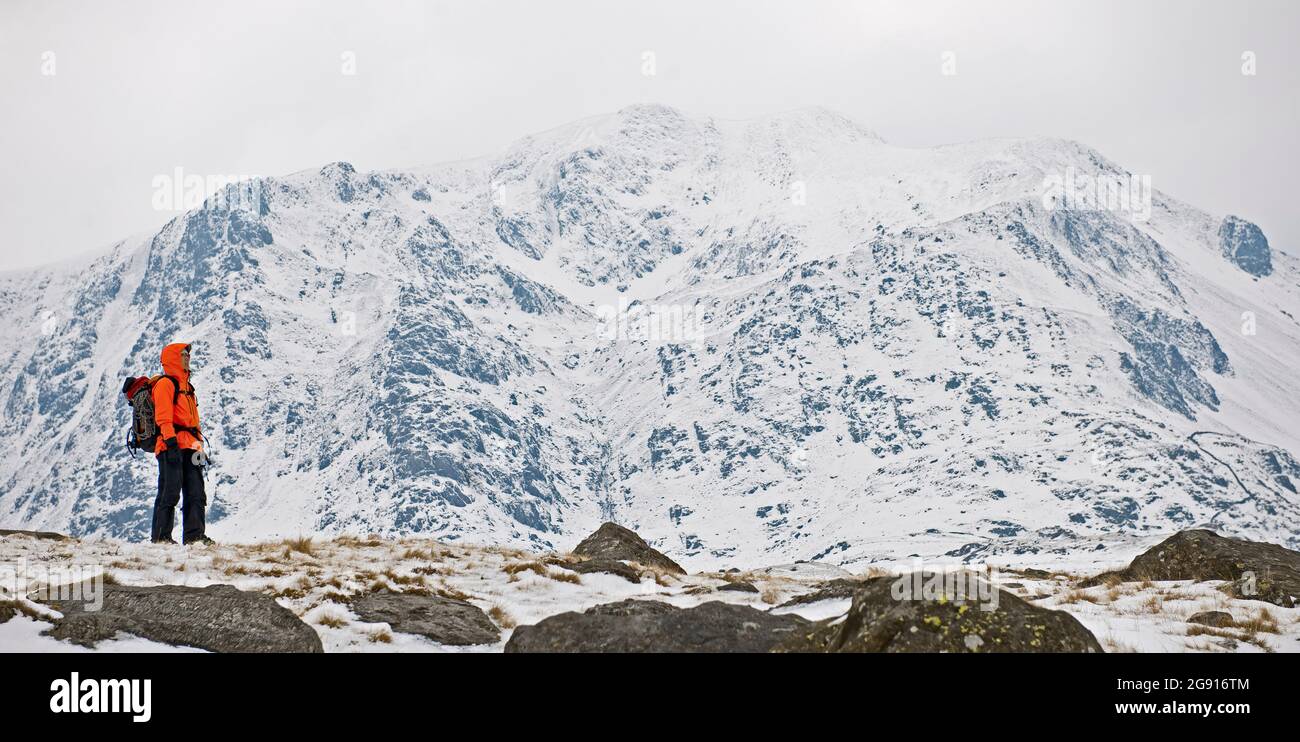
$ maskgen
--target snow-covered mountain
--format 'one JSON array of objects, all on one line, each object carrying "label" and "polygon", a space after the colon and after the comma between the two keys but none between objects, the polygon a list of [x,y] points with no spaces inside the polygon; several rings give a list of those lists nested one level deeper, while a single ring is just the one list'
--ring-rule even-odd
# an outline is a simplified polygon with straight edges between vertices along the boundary
[{"label": "snow-covered mountain", "polygon": [[345,163],[258,182],[174,219],[149,240],[121,243],[89,262],[0,276],[0,444],[0,525],[143,539],[157,474],[152,461],[132,461],[121,446],[128,413],[119,391],[123,376],[155,373],[163,343],[192,339],[201,414],[216,451],[210,533],[223,540],[325,532],[427,533],[441,538],[562,548],[614,517],[690,567],[814,559],[846,564],[915,554],[980,560],[996,554],[1101,548],[1110,534],[1158,534],[1203,523],[1244,536],[1300,547],[1300,374],[1300,263],[1240,217],[1208,214],[1155,191],[1109,209],[1073,197],[1090,183],[1133,183],[1129,173],[1083,145],[1061,140],[998,140],[922,149],[896,148],[849,120],[818,108],[742,122],[695,119],[661,106],[637,106],[521,140],[500,156],[407,170],[361,174]]}]

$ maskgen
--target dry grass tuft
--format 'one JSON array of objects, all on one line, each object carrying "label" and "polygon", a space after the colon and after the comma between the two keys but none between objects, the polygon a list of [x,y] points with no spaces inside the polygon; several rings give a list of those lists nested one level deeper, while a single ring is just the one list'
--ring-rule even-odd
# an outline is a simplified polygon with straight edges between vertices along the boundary
[{"label": "dry grass tuft", "polygon": [[384,541],[378,537],[373,535],[364,538],[348,535],[334,537],[333,543],[338,546],[353,548],[371,548],[380,547],[385,545]]},{"label": "dry grass tuft", "polygon": [[490,618],[502,629],[511,629],[517,626],[516,620],[506,611],[501,607],[497,605],[492,605],[487,612]]},{"label": "dry grass tuft", "polygon": [[472,599],[472,595],[463,592],[449,586],[444,585],[435,589],[434,594],[447,599],[456,600],[467,602]]},{"label": "dry grass tuft", "polygon": [[583,584],[578,573],[558,569],[553,571],[548,572],[548,577],[555,581],[578,585]]},{"label": "dry grass tuft", "polygon": [[341,628],[349,624],[346,618],[330,613],[323,612],[315,618],[315,623],[319,625],[331,628]]},{"label": "dry grass tuft", "polygon": [[1091,594],[1082,589],[1074,588],[1062,594],[1059,601],[1062,604],[1073,604],[1081,602],[1087,602],[1095,604],[1099,604],[1101,601],[1100,597]]},{"label": "dry grass tuft", "polygon": [[1112,636],[1107,636],[1103,641],[1106,651],[1110,653],[1138,653],[1136,646],[1123,642]]},{"label": "dry grass tuft", "polygon": [[1140,605],[1141,610],[1150,614],[1161,614],[1164,610],[1164,598],[1160,595],[1154,594],[1147,597]]},{"label": "dry grass tuft", "polygon": [[393,640],[393,635],[387,628],[381,628],[368,634],[369,640],[374,643],[379,643],[390,644]]},{"label": "dry grass tuft", "polygon": [[287,586],[269,593],[273,598],[282,598],[294,600],[300,599],[306,596],[313,588],[313,584],[310,579],[304,575],[299,577]]},{"label": "dry grass tuft", "polygon": [[408,586],[424,586],[425,582],[423,577],[419,575],[405,575],[399,574],[390,569],[384,572],[383,576],[387,578],[389,582],[395,585]]},{"label": "dry grass tuft", "polygon": [[539,561],[528,561],[524,562],[515,562],[507,564],[502,567],[502,571],[509,575],[509,582],[514,582],[518,580],[521,573],[526,572],[532,572],[540,576],[546,577],[549,576],[549,571],[546,565]]},{"label": "dry grass tuft", "polygon": [[1255,616],[1244,621],[1236,622],[1236,626],[1251,635],[1259,633],[1266,633],[1279,634],[1280,632],[1278,621],[1271,611],[1266,608],[1262,608]]}]

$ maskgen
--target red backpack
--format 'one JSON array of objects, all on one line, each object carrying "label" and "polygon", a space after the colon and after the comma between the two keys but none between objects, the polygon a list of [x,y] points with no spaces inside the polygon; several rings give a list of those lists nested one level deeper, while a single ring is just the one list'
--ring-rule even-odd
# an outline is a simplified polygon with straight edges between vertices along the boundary
[{"label": "red backpack", "polygon": [[173,402],[178,400],[180,385],[176,379],[162,375],[150,377],[130,377],[125,380],[122,391],[132,409],[132,421],[127,433],[126,448],[134,457],[136,449],[152,452],[155,450],[159,431],[156,421],[152,390],[155,383],[163,378],[170,378],[176,391]]}]

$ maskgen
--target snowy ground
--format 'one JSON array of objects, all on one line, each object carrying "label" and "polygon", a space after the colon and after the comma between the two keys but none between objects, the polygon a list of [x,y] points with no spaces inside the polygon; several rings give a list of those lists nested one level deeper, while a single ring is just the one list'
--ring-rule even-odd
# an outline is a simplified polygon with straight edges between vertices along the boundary
[{"label": "snowy ground", "polygon": [[[429,539],[409,538],[396,541],[343,537],[326,540],[295,540],[196,548],[121,543],[114,541],[54,541],[17,536],[0,538],[0,565],[24,567],[33,574],[45,569],[100,566],[117,583],[131,585],[180,584],[198,586],[221,583],[271,595],[318,631],[327,652],[499,652],[515,625],[533,623],[554,614],[627,598],[650,598],[684,606],[717,600],[770,609],[829,578],[850,574],[833,566],[804,563],[729,574],[705,573],[683,576],[645,571],[639,585],[607,573],[580,575],[547,563],[551,557],[506,548],[443,544]],[[1097,571],[1053,571],[1049,577],[1031,578],[1008,568],[995,577],[1007,590],[1045,607],[1068,611],[1094,632],[1107,651],[1216,652],[1300,652],[1300,608],[1285,609],[1265,603],[1228,598],[1214,582],[1123,583],[1077,590],[1078,580]],[[396,633],[387,624],[362,622],[348,607],[348,597],[383,587],[398,591],[420,588],[467,600],[483,609],[505,630],[500,643],[468,648],[442,646],[421,637]],[[51,614],[42,606],[20,601],[25,614],[0,625],[0,651],[86,651],[79,647],[40,635],[50,624],[39,616]],[[191,651],[124,636],[98,645],[99,652]],[[816,620],[836,616],[848,607],[845,599],[779,609]],[[1211,629],[1187,624],[1186,617],[1205,610],[1224,610],[1234,615],[1235,628]],[[754,583],[760,593],[716,592],[715,588],[737,578]]]}]

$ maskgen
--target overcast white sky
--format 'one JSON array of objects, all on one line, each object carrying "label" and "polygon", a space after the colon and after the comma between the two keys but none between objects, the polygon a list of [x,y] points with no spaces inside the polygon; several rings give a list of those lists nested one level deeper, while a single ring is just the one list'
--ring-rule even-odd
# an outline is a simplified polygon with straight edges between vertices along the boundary
[{"label": "overcast white sky", "polygon": [[[700,116],[743,118],[808,105],[823,105],[850,116],[895,144],[918,146],[997,136],[1063,136],[1088,143],[1136,173],[1152,175],[1154,187],[1215,213],[1234,212],[1259,223],[1275,247],[1294,253],[1300,229],[1293,176],[1300,152],[1300,2],[1289,0],[962,1],[950,2],[643,0],[252,2],[0,1],[0,158],[0,270],[35,265],[103,247],[130,234],[154,230],[173,215],[153,209],[153,178],[180,166],[190,173],[276,175],[346,159],[362,170],[408,166],[494,153],[521,136],[637,102],[661,102]],[[956,76],[940,75],[941,53],[956,53]],[[355,52],[357,75],[341,75],[341,54]],[[1242,75],[1244,51],[1256,53],[1257,75]],[[656,76],[641,74],[644,51],[656,54]]]}]

